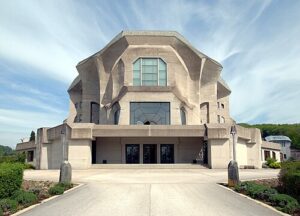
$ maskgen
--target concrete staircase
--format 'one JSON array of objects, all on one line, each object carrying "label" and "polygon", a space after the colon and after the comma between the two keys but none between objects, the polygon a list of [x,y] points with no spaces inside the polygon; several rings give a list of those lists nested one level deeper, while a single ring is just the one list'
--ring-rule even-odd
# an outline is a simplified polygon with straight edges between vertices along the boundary
[{"label": "concrete staircase", "polygon": [[207,169],[209,168],[205,165],[201,164],[91,164],[93,165],[89,168],[92,169]]}]

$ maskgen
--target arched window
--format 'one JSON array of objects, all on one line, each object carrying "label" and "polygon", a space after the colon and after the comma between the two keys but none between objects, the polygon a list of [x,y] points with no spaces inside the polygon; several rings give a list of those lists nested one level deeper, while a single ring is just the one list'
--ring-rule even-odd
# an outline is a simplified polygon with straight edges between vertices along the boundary
[{"label": "arched window", "polygon": [[138,58],[133,64],[133,85],[136,86],[166,86],[167,84],[167,65],[162,59],[158,58]]},{"label": "arched window", "polygon": [[117,125],[119,124],[120,108],[120,106],[118,102],[116,102],[112,107],[114,124]]},{"label": "arched window", "polygon": [[180,109],[180,113],[182,125],[186,125],[186,112],[184,107],[181,107]]},{"label": "arched window", "polygon": [[99,104],[95,102],[91,102],[91,107],[90,118],[90,122],[92,123],[99,124]]}]

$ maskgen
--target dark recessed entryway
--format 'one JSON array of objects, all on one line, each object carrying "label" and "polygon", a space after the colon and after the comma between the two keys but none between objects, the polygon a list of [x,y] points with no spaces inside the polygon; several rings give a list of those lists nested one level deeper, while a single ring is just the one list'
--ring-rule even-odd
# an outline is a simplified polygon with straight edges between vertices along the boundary
[{"label": "dark recessed entryway", "polygon": [[155,144],[144,144],[143,147],[143,163],[146,164],[150,164],[157,163],[157,145]]},{"label": "dark recessed entryway", "polygon": [[139,155],[140,151],[139,148],[139,144],[126,144],[126,163],[129,164],[134,164],[139,163]]},{"label": "dark recessed entryway", "polygon": [[161,144],[160,147],[160,157],[161,163],[174,163],[174,144]]}]

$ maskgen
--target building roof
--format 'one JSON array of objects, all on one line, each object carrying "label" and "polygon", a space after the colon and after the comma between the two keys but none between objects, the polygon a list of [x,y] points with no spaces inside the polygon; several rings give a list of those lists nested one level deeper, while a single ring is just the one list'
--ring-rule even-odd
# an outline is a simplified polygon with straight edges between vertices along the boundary
[{"label": "building roof", "polygon": [[16,146],[16,151],[20,151],[25,150],[34,149],[36,148],[35,141],[30,141],[28,142],[18,143]]},{"label": "building roof", "polygon": [[149,36],[168,37],[174,37],[181,41],[192,50],[201,58],[205,58],[209,59],[220,67],[222,68],[222,66],[220,63],[213,59],[207,56],[195,48],[180,34],[176,31],[152,31],[154,30],[146,31],[137,31],[139,30],[130,31],[126,30],[121,32],[110,41],[103,49],[89,57],[88,58],[81,61],[77,64],[79,65],[85,62],[90,58],[94,56],[99,55],[102,53],[109,47],[113,44],[115,43],[122,38],[126,36]]},{"label": "building roof", "polygon": [[265,137],[265,140],[268,141],[290,141],[291,143],[291,139],[289,137],[281,135],[272,135],[274,136],[269,136]]},{"label": "building roof", "polygon": [[263,141],[262,140],[261,148],[267,149],[280,150],[281,150],[281,145],[278,143]]}]

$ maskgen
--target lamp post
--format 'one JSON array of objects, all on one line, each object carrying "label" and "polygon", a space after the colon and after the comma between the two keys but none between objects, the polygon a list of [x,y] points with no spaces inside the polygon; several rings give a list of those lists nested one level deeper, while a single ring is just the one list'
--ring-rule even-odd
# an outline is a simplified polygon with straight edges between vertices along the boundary
[{"label": "lamp post", "polygon": [[236,132],[237,134],[236,126],[234,125],[232,125],[230,131],[231,136],[232,134],[233,146],[233,159],[229,162],[228,167],[228,186],[231,187],[235,186],[236,185],[239,183],[239,175],[238,164],[236,160]]},{"label": "lamp post", "polygon": [[67,135],[68,128],[66,124],[65,123],[62,127],[61,133],[62,151],[62,162],[60,167],[60,171],[59,182],[70,183],[72,178],[72,170],[71,165],[68,161],[68,157],[67,138],[68,138]]}]

